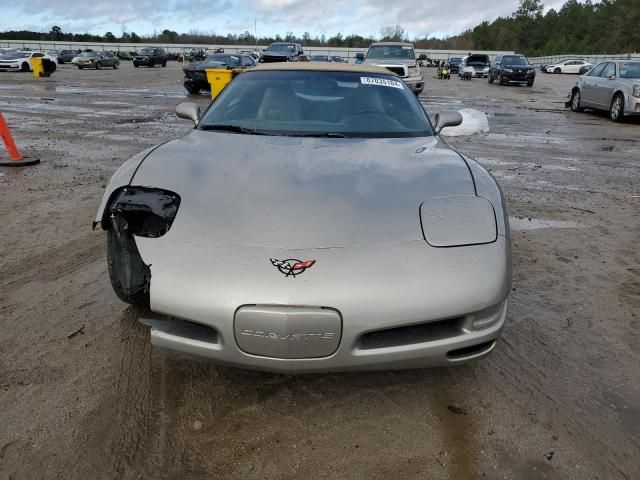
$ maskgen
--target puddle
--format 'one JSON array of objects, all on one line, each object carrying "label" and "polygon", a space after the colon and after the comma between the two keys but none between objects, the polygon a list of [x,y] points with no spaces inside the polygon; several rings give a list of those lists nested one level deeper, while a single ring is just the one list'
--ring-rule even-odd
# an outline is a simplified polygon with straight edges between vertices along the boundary
[{"label": "puddle", "polygon": [[546,229],[565,228],[580,228],[580,226],[577,222],[569,221],[564,221],[545,219],[509,217],[510,228],[517,231]]},{"label": "puddle", "polygon": [[58,85],[55,89],[57,93],[78,94],[109,95],[126,96],[133,96],[156,97],[183,98],[188,95],[181,86],[176,88],[158,89],[142,88],[120,89],[99,88],[85,87],[69,85]]}]

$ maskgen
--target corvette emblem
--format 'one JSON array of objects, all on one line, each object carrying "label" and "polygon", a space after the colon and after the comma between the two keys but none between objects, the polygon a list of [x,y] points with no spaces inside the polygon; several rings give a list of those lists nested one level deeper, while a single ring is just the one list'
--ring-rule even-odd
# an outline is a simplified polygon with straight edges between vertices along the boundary
[{"label": "corvette emblem", "polygon": [[315,260],[307,261],[301,261],[296,259],[292,259],[280,260],[271,258],[270,260],[273,266],[274,266],[283,274],[287,277],[291,276],[295,277],[314,265],[316,262]]}]

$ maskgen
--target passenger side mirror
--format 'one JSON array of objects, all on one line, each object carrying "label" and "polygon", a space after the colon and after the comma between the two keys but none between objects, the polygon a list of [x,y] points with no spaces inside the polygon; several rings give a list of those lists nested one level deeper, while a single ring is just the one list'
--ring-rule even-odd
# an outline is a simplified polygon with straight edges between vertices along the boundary
[{"label": "passenger side mirror", "polygon": [[191,120],[193,121],[194,125],[198,124],[200,117],[200,108],[197,104],[190,102],[183,102],[178,104],[176,108],[176,116],[179,118]]},{"label": "passenger side mirror", "polygon": [[435,132],[439,134],[442,129],[446,127],[457,126],[461,124],[463,120],[462,116],[459,112],[455,111],[444,111],[435,114]]},{"label": "passenger side mirror", "polygon": [[364,60],[365,57],[364,54],[365,53],[359,52],[355,54],[355,58],[359,60]]}]

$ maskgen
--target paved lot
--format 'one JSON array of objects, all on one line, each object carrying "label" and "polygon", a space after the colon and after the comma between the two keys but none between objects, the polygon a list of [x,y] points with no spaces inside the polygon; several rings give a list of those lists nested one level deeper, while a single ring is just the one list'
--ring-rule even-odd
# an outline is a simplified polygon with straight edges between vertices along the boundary
[{"label": "paved lot", "polygon": [[[431,114],[440,109],[474,108],[489,113],[490,133],[450,139],[459,150],[477,158],[500,180],[508,200],[513,232],[514,280],[507,326],[493,354],[483,361],[458,368],[374,373],[287,376],[230,369],[163,358],[150,348],[147,331],[136,323],[136,312],[117,300],[107,280],[104,233],[90,227],[104,187],[113,171],[129,156],[164,139],[186,133],[191,125],[174,117],[174,106],[185,99],[179,66],[173,62],[164,69],[136,69],[124,63],[119,70],[79,71],[65,64],[48,80],[24,74],[0,73],[0,106],[24,155],[40,157],[43,164],[27,169],[0,168],[0,479],[51,478],[236,478],[257,479],[304,478],[539,479],[634,479],[640,471],[640,253],[640,121],[615,126],[603,114],[571,114],[562,104],[575,77],[539,74],[534,88],[490,86],[484,81],[434,80],[435,69],[423,69],[428,80],[421,99]],[[449,405],[459,406],[463,413],[451,412]],[[194,98],[205,107],[206,95]]]}]

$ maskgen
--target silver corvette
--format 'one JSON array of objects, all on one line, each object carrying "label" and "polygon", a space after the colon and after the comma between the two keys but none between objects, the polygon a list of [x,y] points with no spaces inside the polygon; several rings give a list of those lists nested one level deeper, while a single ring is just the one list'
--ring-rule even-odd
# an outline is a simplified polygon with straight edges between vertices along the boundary
[{"label": "silver corvette", "polygon": [[114,290],[122,300],[144,307],[141,320],[151,327],[151,342],[160,349],[232,366],[291,373],[354,370],[410,368],[459,364],[489,354],[503,328],[511,282],[511,263],[509,229],[503,195],[494,178],[473,160],[453,150],[437,135],[442,128],[462,122],[458,112],[436,113],[433,124],[407,85],[383,67],[334,63],[284,63],[263,65],[236,77],[202,115],[195,104],[179,104],[177,116],[194,120],[195,128],[186,135],[141,152],[122,165],[109,182],[95,221],[106,231],[109,273]]}]

